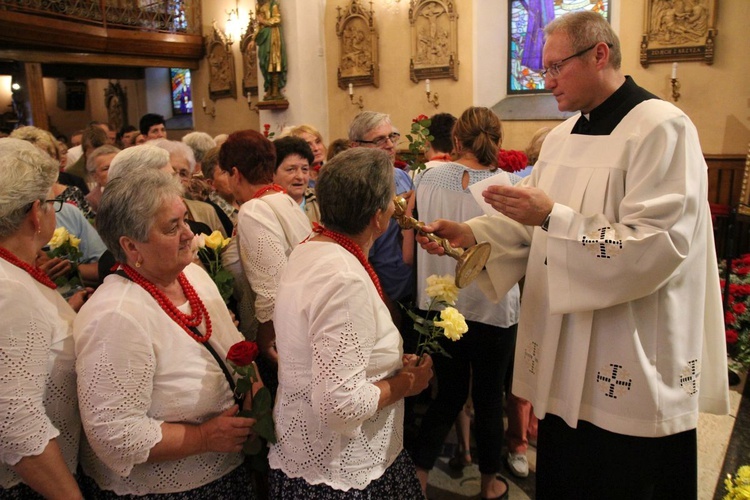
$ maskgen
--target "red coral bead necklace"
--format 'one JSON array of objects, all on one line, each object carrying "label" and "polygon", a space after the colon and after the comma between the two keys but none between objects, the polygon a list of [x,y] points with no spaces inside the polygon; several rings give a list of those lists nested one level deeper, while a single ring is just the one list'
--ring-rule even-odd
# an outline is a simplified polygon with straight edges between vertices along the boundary
[{"label": "red coral bead necklace", "polygon": [[362,250],[352,239],[340,233],[332,231],[317,223],[314,223],[313,231],[329,238],[333,240],[344,248],[356,257],[365,269],[370,277],[381,299],[385,302],[384,294],[378,277],[374,269],[367,259]]},{"label": "red coral bead necklace", "polygon": [[259,198],[265,194],[270,191],[274,191],[282,193],[288,192],[281,186],[277,184],[271,184],[261,188],[255,193],[251,199],[255,199]]},{"label": "red coral bead necklace", "polygon": [[25,262],[20,259],[7,249],[0,247],[0,257],[1,257],[10,263],[24,270],[32,277],[40,283],[54,290],[57,286],[39,267],[33,266]]},{"label": "red coral bead necklace", "polygon": [[[178,281],[184,294],[187,298],[191,311],[190,315],[181,312],[166,295],[151,282],[145,278],[130,266],[122,263],[121,268],[130,279],[149,293],[169,317],[179,325],[194,339],[200,343],[205,343],[212,335],[212,324],[208,313],[202,301],[193,287],[182,272],[178,276]],[[205,335],[198,335],[192,331],[191,327],[195,328],[201,324],[205,318]]]}]

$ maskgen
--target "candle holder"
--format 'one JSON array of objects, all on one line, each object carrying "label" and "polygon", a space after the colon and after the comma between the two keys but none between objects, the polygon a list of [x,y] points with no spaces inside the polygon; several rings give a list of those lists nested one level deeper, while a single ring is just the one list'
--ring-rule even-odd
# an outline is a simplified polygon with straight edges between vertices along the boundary
[{"label": "candle holder", "polygon": [[672,99],[676,102],[678,101],[681,95],[679,91],[681,87],[679,80],[675,77],[676,78],[671,78]]},{"label": "candle holder", "polygon": [[360,110],[360,111],[364,108],[363,97],[359,95],[357,100],[354,99],[354,96],[351,92],[349,95],[350,101],[352,105],[357,105]]},{"label": "candle holder", "polygon": [[213,118],[215,118],[216,114],[215,104],[214,107],[213,105],[210,111],[207,110],[207,105],[206,107],[205,99],[202,103],[202,107],[204,114],[211,116]]},{"label": "candle holder", "polygon": [[490,255],[491,250],[489,242],[479,243],[465,250],[452,247],[447,240],[436,235],[423,230],[424,223],[406,215],[406,201],[403,197],[397,196],[393,199],[395,210],[393,216],[403,230],[414,229],[432,241],[437,243],[443,247],[445,254],[457,260],[455,275],[455,283],[457,287],[463,288],[469,285],[479,274],[483,269]]},{"label": "candle holder", "polygon": [[435,108],[439,108],[439,97],[437,92],[433,93],[432,94],[430,90],[426,91],[426,95],[428,103],[432,104]]},{"label": "candle holder", "polygon": [[257,103],[253,104],[251,97],[251,95],[248,91],[247,95],[246,93],[248,109],[254,111],[259,115],[259,108],[257,107]]}]

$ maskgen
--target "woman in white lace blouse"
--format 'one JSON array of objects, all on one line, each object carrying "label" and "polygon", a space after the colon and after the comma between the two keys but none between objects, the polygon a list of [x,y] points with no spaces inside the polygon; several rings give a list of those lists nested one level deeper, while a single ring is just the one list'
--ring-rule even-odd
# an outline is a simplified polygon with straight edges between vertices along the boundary
[{"label": "woman in white lace blouse", "polygon": [[378,278],[366,257],[375,239],[387,228],[394,209],[392,201],[395,189],[393,167],[387,153],[378,149],[355,148],[336,156],[322,171],[317,184],[323,227],[316,229],[317,235],[293,250],[279,284],[274,322],[276,326],[279,361],[279,385],[274,414],[278,440],[269,453],[271,471],[269,480],[272,498],[350,498],[355,492],[369,499],[421,498],[422,494],[413,463],[403,448],[403,398],[422,392],[432,375],[432,360],[426,355],[417,366],[416,355],[403,356],[401,337],[384,302]]},{"label": "woman in white lace blouse", "polygon": [[213,281],[203,269],[193,263],[192,233],[187,225],[187,210],[177,178],[155,169],[141,169],[137,175],[123,175],[110,180],[102,197],[97,223],[102,237],[119,264],[119,272],[109,275],[81,310],[74,324],[79,401],[85,434],[81,455],[84,491],[87,499],[115,498],[121,495],[156,496],[161,499],[254,498],[241,448],[252,431],[253,419],[237,417],[238,407],[233,396],[234,381],[223,363],[230,346],[242,340]]},{"label": "woman in white lace blouse", "polygon": [[[58,176],[58,163],[28,142],[15,139],[0,139],[0,315],[4,320],[0,332],[0,427],[0,499],[36,498],[35,492],[47,498],[73,499],[82,498],[74,474],[77,468],[80,425],[76,395],[72,325],[75,312],[55,289],[55,285],[35,264],[37,253],[51,239],[55,226],[55,214],[62,206],[62,199],[53,199],[52,188]],[[78,294],[79,308],[83,297]]]}]

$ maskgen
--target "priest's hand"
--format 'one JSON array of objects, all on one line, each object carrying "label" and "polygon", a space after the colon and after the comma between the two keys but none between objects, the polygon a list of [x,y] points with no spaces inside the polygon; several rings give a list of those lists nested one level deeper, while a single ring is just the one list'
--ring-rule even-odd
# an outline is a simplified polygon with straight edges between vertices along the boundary
[{"label": "priest's hand", "polygon": [[552,210],[555,202],[543,191],[537,187],[521,186],[517,187],[494,185],[481,192],[485,201],[506,216],[524,225],[537,226],[541,225]]},{"label": "priest's hand", "polygon": [[430,254],[443,255],[446,251],[440,244],[429,239],[423,232],[432,233],[447,240],[452,247],[468,248],[476,244],[476,240],[470,227],[464,223],[459,223],[442,219],[438,219],[423,227],[417,234],[416,239],[419,244]]}]

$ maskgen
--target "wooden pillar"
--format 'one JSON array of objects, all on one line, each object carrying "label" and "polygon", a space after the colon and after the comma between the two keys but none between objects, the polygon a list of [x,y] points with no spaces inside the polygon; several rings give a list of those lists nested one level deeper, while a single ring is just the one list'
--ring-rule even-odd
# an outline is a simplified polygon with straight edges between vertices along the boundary
[{"label": "wooden pillar", "polygon": [[34,126],[45,130],[49,130],[49,120],[46,108],[41,63],[23,63],[25,87],[31,111],[32,119]]}]

